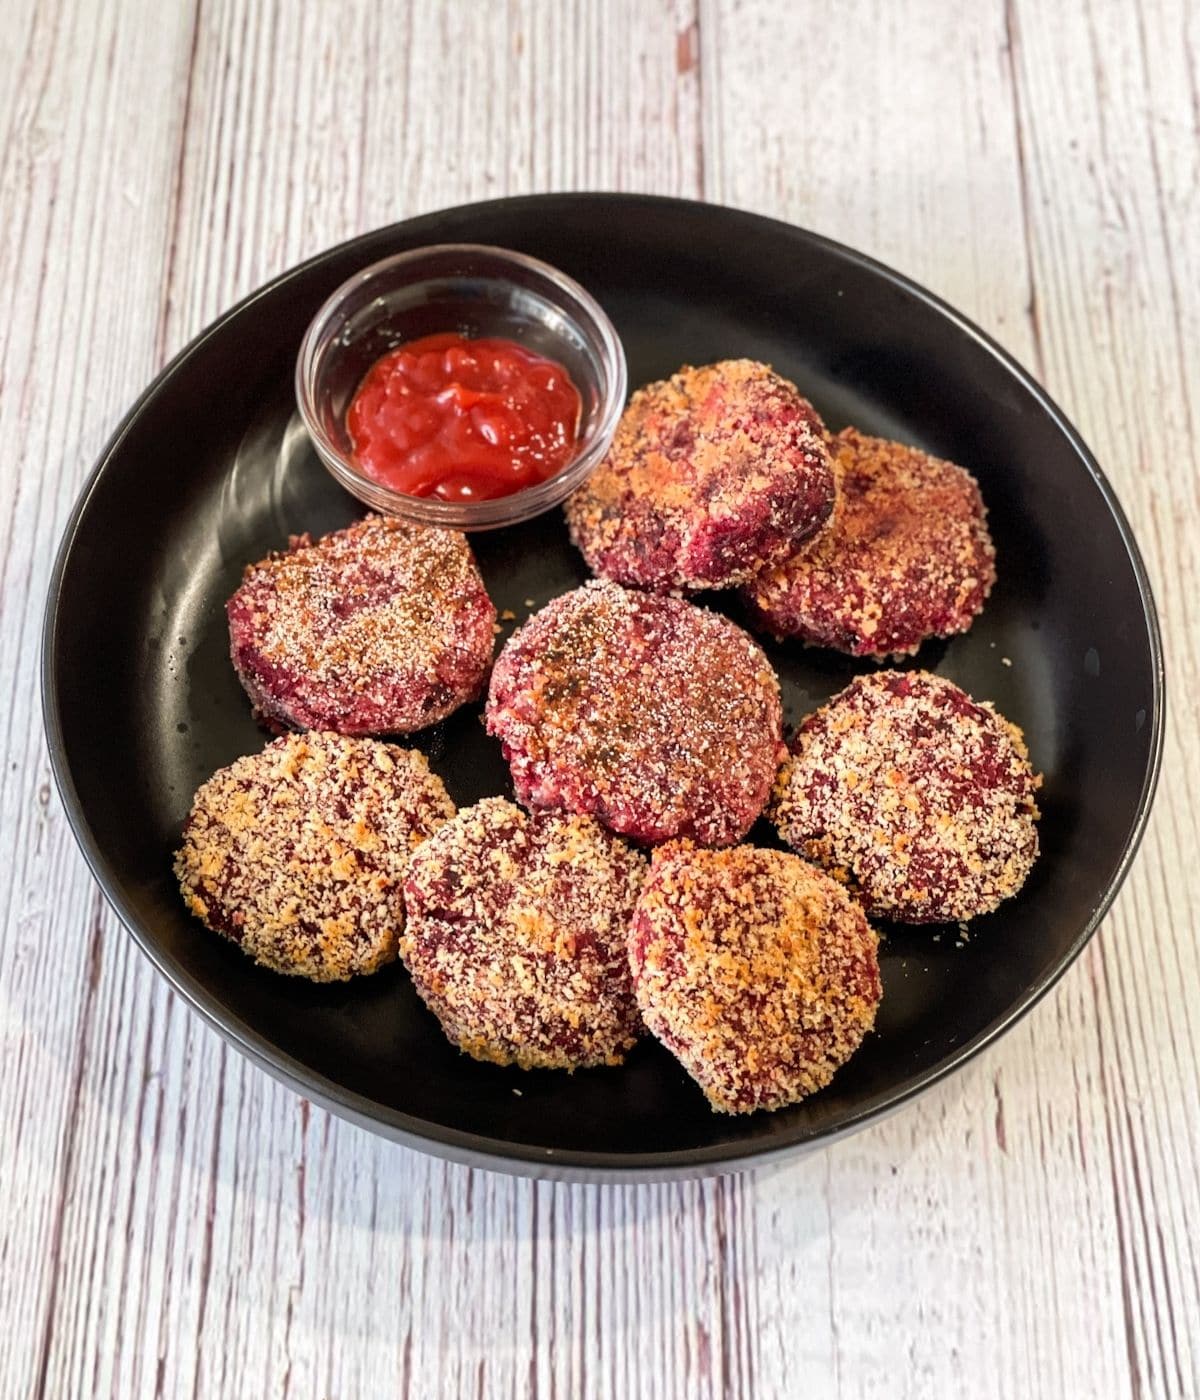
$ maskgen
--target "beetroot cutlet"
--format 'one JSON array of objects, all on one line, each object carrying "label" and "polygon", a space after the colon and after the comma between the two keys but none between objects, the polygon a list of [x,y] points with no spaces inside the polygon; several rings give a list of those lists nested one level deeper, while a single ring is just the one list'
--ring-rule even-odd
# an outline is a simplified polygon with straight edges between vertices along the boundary
[{"label": "beetroot cutlet", "polygon": [[977,702],[952,683],[928,672],[890,672],[861,677],[801,723],[792,745],[793,756],[780,773],[771,814],[785,843],[846,880],[870,914],[912,923],[964,920],[989,912],[1021,889],[1038,853],[1036,790],[1041,782],[1031,768],[1021,732],[986,703]]},{"label": "beetroot cutlet", "polygon": [[527,813],[502,798],[489,798],[462,812],[414,855],[405,892],[408,917],[400,951],[422,998],[438,1018],[449,1040],[476,1059],[531,1068],[573,1068],[621,1062],[641,1031],[626,953],[628,925],[646,865],[643,857],[588,817]]},{"label": "beetroot cutlet", "polygon": [[685,367],[667,380],[648,385],[632,396],[604,462],[565,504],[572,539],[594,572],[617,582],[657,592],[702,590],[737,585],[791,552],[795,543],[822,527],[834,502],[834,484],[822,421],[793,384],[753,360],[730,360],[699,368]]},{"label": "beetroot cutlet", "polygon": [[719,851],[696,849],[688,843],[673,843],[657,850],[635,911],[628,944],[636,994],[646,1026],[681,1062],[717,1111],[735,1113],[782,1107],[826,1086],[871,1029],[881,995],[876,936],[862,912],[840,885],[795,855],[745,846]]},{"label": "beetroot cutlet", "polygon": [[994,551],[978,486],[966,470],[913,448],[847,429],[832,440],[839,495],[829,526],[777,566],[758,575],[742,591],[755,623],[778,638],[790,637],[857,656],[881,658],[912,654],[926,638],[949,636],[967,630],[983,606],[995,580]]},{"label": "beetroot cutlet", "polygon": [[174,868],[188,909],[211,929],[234,942],[259,963],[274,970],[325,982],[371,972],[395,958],[403,917],[402,888],[412,850],[452,816],[455,809],[442,784],[419,753],[372,740],[317,732],[284,737],[220,770],[196,792]]},{"label": "beetroot cutlet", "polygon": [[380,516],[372,516],[314,542],[306,535],[294,539],[291,547],[247,568],[242,584],[227,604],[233,664],[262,721],[270,728],[327,729],[349,734],[404,734],[438,722],[480,693],[492,658],[495,615],[464,534],[427,528]]},{"label": "beetroot cutlet", "polygon": [[519,801],[532,808],[554,808],[593,814],[613,830],[649,844],[686,835],[708,845],[729,844],[741,838],[761,812],[784,754],[779,684],[763,652],[749,636],[725,618],[676,598],[635,593],[610,582],[596,581],[556,599],[525,623],[504,645],[493,672],[486,712],[488,731],[501,739]]}]

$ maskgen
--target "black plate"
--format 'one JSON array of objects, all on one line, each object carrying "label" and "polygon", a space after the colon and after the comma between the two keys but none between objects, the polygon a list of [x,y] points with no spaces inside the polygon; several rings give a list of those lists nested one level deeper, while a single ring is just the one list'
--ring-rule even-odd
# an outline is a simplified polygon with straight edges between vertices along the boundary
[{"label": "black plate", "polygon": [[[51,758],[71,824],[105,894],[158,968],[233,1044],[301,1093],[384,1134],[456,1159],[522,1172],[596,1179],[697,1175],[822,1143],[890,1110],[962,1063],[1031,1006],[1079,952],[1110,904],[1143,830],[1162,744],[1163,676],[1158,627],[1144,569],[1121,507],[1080,437],[1032,380],[976,327],[898,274],[813,234],[745,213],[683,201],[603,195],[560,195],[490,202],[422,217],[347,243],[280,277],[195,339],[138,401],[102,456],[70,520],[51,584],[45,634],[44,699]],[[770,362],[801,385],[834,429],[849,422],[967,464],[980,479],[998,548],[999,585],[969,636],[924,647],[916,663],[949,676],[1023,726],[1044,780],[1041,859],[1022,894],[958,940],[953,929],[890,929],[883,948],[884,996],[876,1032],[828,1090],[787,1111],[736,1118],[715,1115],[667,1052],[647,1041],[621,1070],[529,1074],[480,1065],[452,1051],[398,966],[348,986],[324,989],[264,972],[185,915],[169,867],[192,791],[218,767],[264,743],[229,664],[223,606],[244,567],[298,531],[338,528],[361,512],[322,469],[297,422],[290,383],[299,340],[318,304],[350,273],[391,252],[441,240],[494,243],[545,258],[586,284],[611,314],[628,352],[631,385],[661,377],[679,365],[745,355]],[[586,577],[557,514],[474,541],[495,602],[520,616]],[[507,789],[505,766],[472,708],[419,738],[459,804]],[[791,723],[866,668],[829,654],[773,646]]]}]

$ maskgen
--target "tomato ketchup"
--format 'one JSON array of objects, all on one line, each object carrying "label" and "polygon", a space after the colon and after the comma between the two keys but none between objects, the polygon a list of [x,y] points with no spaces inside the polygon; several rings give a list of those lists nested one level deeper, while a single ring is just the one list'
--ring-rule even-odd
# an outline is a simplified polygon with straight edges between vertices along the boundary
[{"label": "tomato ketchup", "polygon": [[367,373],[347,409],[346,423],[359,469],[379,483],[406,494],[463,502],[507,496],[552,477],[573,458],[578,438],[581,397],[565,368],[513,341],[494,337],[471,339],[455,333],[439,333],[404,343],[380,358]]}]

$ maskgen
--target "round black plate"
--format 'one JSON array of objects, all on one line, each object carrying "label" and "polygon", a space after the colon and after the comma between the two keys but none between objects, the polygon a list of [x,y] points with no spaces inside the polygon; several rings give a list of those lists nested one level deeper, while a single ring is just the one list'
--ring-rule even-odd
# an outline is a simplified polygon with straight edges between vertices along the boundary
[{"label": "round black plate", "polygon": [[[1074,429],[1027,375],[973,325],[898,274],[814,234],[738,211],[673,200],[603,195],[561,195],[496,201],[421,217],[345,244],[278,278],[193,341],[138,401],[102,456],[68,525],[49,594],[43,691],[51,756],[70,822],[105,894],[158,968],[232,1043],[300,1092],[370,1128],[452,1158],[521,1172],[602,1179],[698,1175],[824,1142],[886,1112],[962,1063],[1030,1007],[1078,953],[1111,902],[1139,839],[1153,791],[1162,740],[1163,672],[1157,624],[1144,567],[1112,490]],[[193,790],[217,768],[264,743],[229,663],[223,605],[245,566],[299,531],[325,532],[362,513],[322,469],[297,422],[290,385],[298,343],[317,306],[350,273],[391,252],[441,240],[495,243],[541,257],[585,283],[612,316],[628,352],[631,385],[662,377],[681,365],[743,355],[770,362],[810,396],[833,429],[850,422],[966,464],[980,479],[998,549],[999,585],[970,635],[923,649],[915,664],[942,672],[1022,725],[1044,779],[1041,859],[1020,896],[958,938],[953,928],[889,928],[883,948],[884,997],[876,1031],[828,1090],[787,1111],[736,1118],[715,1115],[669,1054],[647,1040],[620,1070],[525,1073],[476,1064],[448,1046],[399,965],[347,986],[317,987],[260,970],[185,914],[171,876],[170,860]],[[586,577],[557,514],[473,541],[494,599],[519,617]],[[506,769],[474,706],[418,739],[460,805],[507,789]],[[792,723],[865,668],[831,654],[771,646]]]}]

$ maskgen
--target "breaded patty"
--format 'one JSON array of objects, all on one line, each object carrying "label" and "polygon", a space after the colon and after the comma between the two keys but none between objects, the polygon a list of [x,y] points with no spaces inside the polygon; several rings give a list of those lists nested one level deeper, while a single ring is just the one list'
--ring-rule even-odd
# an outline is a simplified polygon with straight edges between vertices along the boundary
[{"label": "breaded patty", "polygon": [[625,950],[628,927],[646,859],[589,817],[553,813],[529,814],[502,798],[489,798],[459,813],[414,855],[406,888],[407,922],[400,950],[420,995],[437,1017],[450,1041],[477,1059],[529,1068],[575,1068],[620,1062],[642,1031]]},{"label": "breaded patty", "polygon": [[858,656],[882,658],[912,654],[929,637],[946,637],[967,630],[982,608],[995,580],[995,551],[987,527],[984,506],[975,480],[962,468],[909,447],[847,428],[832,440],[839,496],[829,525],[776,566],[758,575],[742,589],[754,623],[780,640],[788,637]]},{"label": "breaded patty", "polygon": [[862,912],[840,885],[795,855],[743,846],[717,852],[675,842],[657,850],[635,911],[629,946],[636,995],[646,1026],[679,1059],[717,1111],[734,1113],[780,1108],[825,1087],[872,1027],[881,992],[876,936]]},{"label": "breaded patty", "polygon": [[480,693],[493,655],[495,611],[464,535],[374,515],[314,542],[306,535],[293,539],[291,547],[247,568],[241,585],[227,605],[233,664],[262,721],[270,728],[325,729],[350,734],[401,734],[435,724]]},{"label": "breaded patty", "polygon": [[911,923],[966,920],[991,911],[1020,890],[1038,854],[1036,791],[1041,781],[1031,768],[1022,733],[986,703],[978,703],[952,682],[928,672],[889,672],[860,677],[801,723],[776,788],[771,814],[785,843],[844,879],[871,914]]},{"label": "breaded patty", "polygon": [[670,378],[647,386],[632,396],[604,462],[568,500],[565,509],[571,537],[596,575],[653,592],[712,590],[741,583],[782,558],[826,522],[834,502],[834,483],[821,419],[796,387],[766,366],[750,360],[729,360],[699,368],[685,367]]},{"label": "breaded patty", "polygon": [[493,671],[486,711],[488,731],[501,740],[518,799],[528,806],[593,814],[612,830],[649,844],[687,835],[707,845],[729,844],[741,838],[763,809],[783,754],[779,683],[759,645],[728,619],[679,599],[634,592],[608,582],[596,581],[554,600],[522,626],[506,643]]},{"label": "breaded patty", "polygon": [[369,739],[316,732],[284,737],[218,771],[196,793],[175,860],[175,872],[189,910],[213,930],[237,944],[257,962],[276,971],[324,982],[371,972],[395,958],[403,918],[402,888],[412,851],[454,814],[454,805],[422,754]]}]

